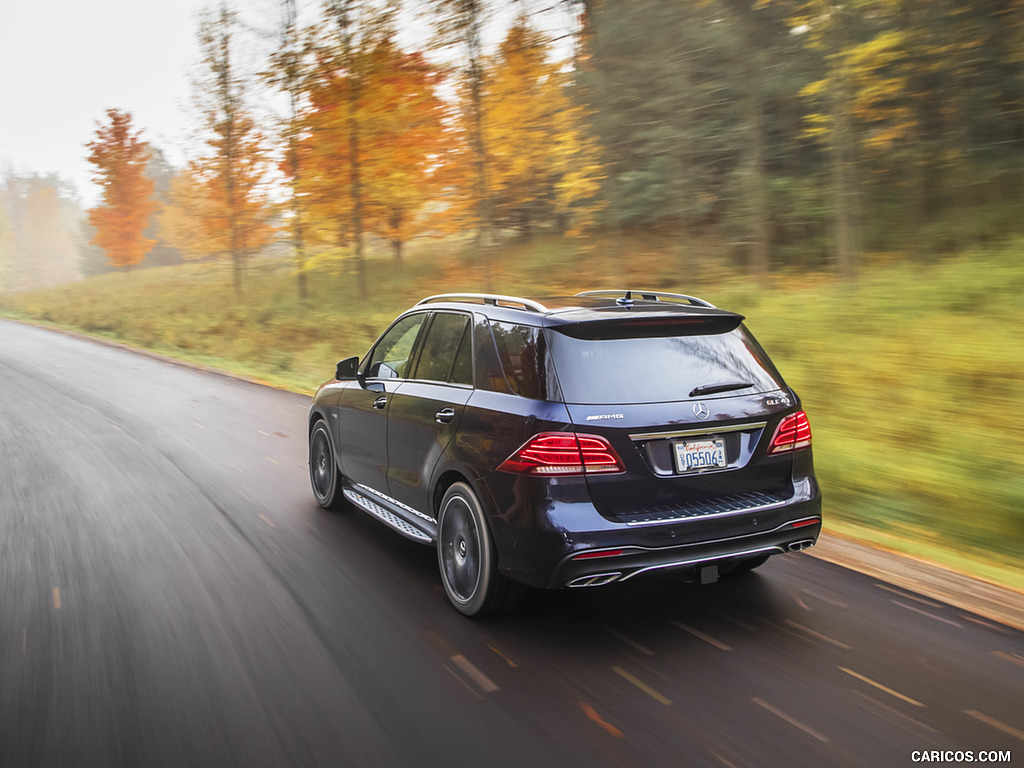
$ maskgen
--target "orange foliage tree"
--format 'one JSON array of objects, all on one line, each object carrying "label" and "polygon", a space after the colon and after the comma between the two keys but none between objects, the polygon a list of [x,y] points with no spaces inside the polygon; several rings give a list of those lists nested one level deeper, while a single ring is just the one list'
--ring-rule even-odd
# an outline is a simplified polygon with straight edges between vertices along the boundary
[{"label": "orange foliage tree", "polygon": [[159,205],[152,197],[156,184],[145,173],[150,155],[149,145],[132,129],[130,113],[110,108],[107,112],[108,123],[97,125],[95,140],[85,145],[91,151],[87,159],[96,167],[93,176],[95,182],[102,187],[101,204],[88,211],[88,219],[97,231],[92,242],[102,248],[113,267],[128,268],[141,262],[157,242],[143,234]]},{"label": "orange foliage tree", "polygon": [[196,104],[200,110],[205,144],[204,152],[177,176],[170,189],[170,210],[160,218],[161,235],[191,258],[217,257],[231,260],[234,290],[241,293],[243,274],[250,258],[268,243],[274,231],[269,221],[271,213],[265,191],[266,154],[262,137],[245,102],[247,83],[235,62],[236,46],[234,39],[235,13],[223,6],[215,13],[207,11],[200,19],[199,40],[203,56],[202,67],[194,83]]},{"label": "orange foliage tree", "polygon": [[403,52],[396,42],[393,28],[386,15],[365,22],[362,35],[356,41],[327,38],[321,42],[306,87],[307,108],[301,116],[301,195],[310,213],[310,232],[340,247],[355,245],[357,268],[361,267],[359,239],[364,230],[389,241],[396,262],[400,262],[404,242],[434,226],[426,221],[422,211],[438,195],[440,183],[436,172],[446,139],[444,120],[445,105],[437,92],[441,76],[422,54]]},{"label": "orange foliage tree", "polygon": [[390,243],[395,262],[401,262],[403,243],[434,226],[423,215],[423,209],[441,193],[441,176],[436,172],[448,138],[444,123],[444,104],[437,92],[441,76],[420,53],[405,54],[389,36],[381,41],[371,53],[372,88],[367,89],[364,106],[368,127],[365,143],[365,183],[367,222],[370,230]]}]

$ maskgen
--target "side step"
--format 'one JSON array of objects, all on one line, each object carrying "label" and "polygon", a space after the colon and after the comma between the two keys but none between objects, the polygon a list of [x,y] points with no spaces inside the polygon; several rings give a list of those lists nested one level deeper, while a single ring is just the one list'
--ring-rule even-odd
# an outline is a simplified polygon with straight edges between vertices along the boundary
[{"label": "side step", "polygon": [[423,544],[432,544],[432,538],[410,523],[371,499],[349,488],[345,488],[342,493],[350,502],[408,538]]}]

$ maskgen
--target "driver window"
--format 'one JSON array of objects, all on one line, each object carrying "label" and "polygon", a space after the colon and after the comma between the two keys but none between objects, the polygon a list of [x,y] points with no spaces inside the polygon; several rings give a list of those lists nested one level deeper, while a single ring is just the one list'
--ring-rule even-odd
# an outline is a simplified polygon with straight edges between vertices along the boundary
[{"label": "driver window", "polygon": [[407,378],[415,342],[426,313],[416,313],[400,320],[386,332],[374,349],[367,371],[367,377],[380,379],[397,378]]}]

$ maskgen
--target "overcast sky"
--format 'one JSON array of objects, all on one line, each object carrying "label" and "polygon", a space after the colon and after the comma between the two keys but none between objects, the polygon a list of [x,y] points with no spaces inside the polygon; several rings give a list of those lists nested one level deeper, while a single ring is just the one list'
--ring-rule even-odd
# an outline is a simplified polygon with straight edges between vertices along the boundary
[{"label": "overcast sky", "polygon": [[132,112],[136,126],[144,128],[144,137],[167,150],[174,160],[188,121],[186,106],[189,99],[189,69],[199,57],[196,39],[197,13],[204,0],[91,0],[5,0],[0,37],[0,164],[20,172],[57,173],[74,184],[83,200],[90,205],[98,194],[91,183],[84,144],[92,138],[96,123],[110,107]]},{"label": "overcast sky", "polygon": [[[3,0],[0,28],[0,170],[12,168],[19,173],[56,173],[73,184],[86,207],[95,204],[99,191],[92,182],[84,144],[93,138],[97,121],[104,120],[106,109],[115,108],[132,113],[134,126],[143,130],[143,138],[164,151],[172,163],[181,165],[190,124],[190,72],[198,62],[199,54],[196,36],[199,10],[210,5],[212,0]],[[278,17],[278,0],[238,0],[233,4],[251,25],[272,27]],[[299,0],[300,11],[315,14],[320,0]]]}]

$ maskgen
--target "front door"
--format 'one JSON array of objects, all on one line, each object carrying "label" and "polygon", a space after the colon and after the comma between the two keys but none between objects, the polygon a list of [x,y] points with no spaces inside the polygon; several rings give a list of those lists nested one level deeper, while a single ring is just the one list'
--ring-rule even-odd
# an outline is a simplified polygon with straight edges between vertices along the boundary
[{"label": "front door", "polygon": [[399,319],[378,340],[361,367],[362,380],[347,387],[341,397],[338,410],[338,442],[342,473],[349,482],[363,485],[382,493],[387,493],[388,436],[388,417],[392,397],[413,366],[417,339],[427,314],[416,313]]}]

